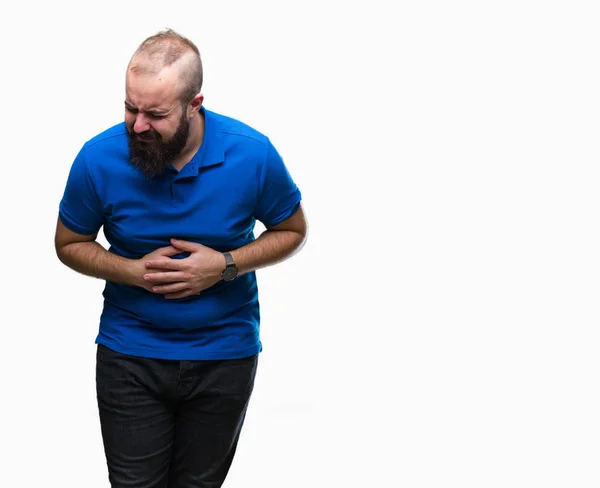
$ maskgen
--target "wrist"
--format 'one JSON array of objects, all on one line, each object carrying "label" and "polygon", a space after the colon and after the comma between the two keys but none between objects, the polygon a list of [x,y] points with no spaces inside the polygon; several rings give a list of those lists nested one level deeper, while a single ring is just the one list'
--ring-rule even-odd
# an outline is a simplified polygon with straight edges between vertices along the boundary
[{"label": "wrist", "polygon": [[144,276],[147,271],[144,258],[136,259],[131,259],[123,258],[124,284],[131,286],[145,287],[144,285],[148,283],[144,280]]},{"label": "wrist", "polygon": [[238,268],[236,264],[235,259],[230,252],[221,252],[223,263],[221,270],[221,279],[226,282],[232,281],[237,277],[239,273]]}]

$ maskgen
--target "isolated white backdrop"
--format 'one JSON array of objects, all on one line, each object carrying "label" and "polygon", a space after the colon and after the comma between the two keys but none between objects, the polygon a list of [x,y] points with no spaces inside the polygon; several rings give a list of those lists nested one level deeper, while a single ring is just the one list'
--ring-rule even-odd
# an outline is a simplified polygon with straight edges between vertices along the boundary
[{"label": "isolated white backdrop", "polygon": [[311,233],[306,247],[288,262],[259,272],[264,350],[247,421],[226,487],[584,488],[600,486],[599,309],[598,155],[600,70],[598,66],[599,13],[593,1],[334,2],[296,2],[20,2],[2,7],[2,175],[0,179],[3,231],[0,439],[2,457],[0,487],[108,487],[95,401],[94,355],[102,282],[78,275],[61,265],[54,255],[53,236],[58,206],[71,162],[84,141],[122,118],[126,61],[143,38],[167,26],[178,30],[198,43],[205,64],[205,106],[247,122],[272,137],[302,191]]}]

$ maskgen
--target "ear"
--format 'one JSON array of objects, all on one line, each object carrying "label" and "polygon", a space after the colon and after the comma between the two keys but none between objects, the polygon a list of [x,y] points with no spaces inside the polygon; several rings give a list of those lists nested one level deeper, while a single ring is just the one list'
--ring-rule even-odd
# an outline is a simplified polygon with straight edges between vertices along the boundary
[{"label": "ear", "polygon": [[198,93],[191,101],[188,107],[189,114],[191,115],[196,112],[198,112],[203,102],[203,97],[202,93]]}]

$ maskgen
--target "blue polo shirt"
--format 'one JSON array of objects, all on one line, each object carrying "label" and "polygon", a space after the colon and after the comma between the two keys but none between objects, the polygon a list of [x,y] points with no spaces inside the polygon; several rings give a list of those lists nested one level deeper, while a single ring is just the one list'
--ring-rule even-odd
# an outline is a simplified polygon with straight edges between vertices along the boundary
[{"label": "blue polo shirt", "polygon": [[[129,163],[128,138],[124,122],[114,126],[85,143],[72,164],[64,194],[59,206],[59,216],[64,225],[78,234],[95,235],[102,227],[111,252],[127,258],[140,258],[158,248],[170,245],[170,237],[200,243],[219,251],[234,250],[253,241],[256,219],[268,227],[280,223],[292,215],[300,206],[301,195],[278,152],[267,137],[244,123],[202,108],[205,118],[204,141],[194,157],[179,173],[172,166],[161,176],[149,179]],[[256,275],[251,271],[230,282],[220,282],[196,296],[171,300],[139,288],[107,281],[103,292],[104,302],[96,342],[122,353],[146,357],[169,359],[224,359],[246,357],[262,351],[259,333],[260,318]],[[187,252],[173,258],[186,257]]]}]

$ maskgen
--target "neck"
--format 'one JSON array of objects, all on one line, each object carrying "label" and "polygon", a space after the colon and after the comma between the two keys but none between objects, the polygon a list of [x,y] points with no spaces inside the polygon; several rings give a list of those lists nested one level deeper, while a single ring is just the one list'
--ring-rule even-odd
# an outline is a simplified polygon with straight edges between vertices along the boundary
[{"label": "neck", "polygon": [[201,111],[198,111],[190,122],[190,131],[186,145],[179,156],[173,161],[172,166],[179,172],[195,155],[203,142],[204,134],[204,117]]}]

